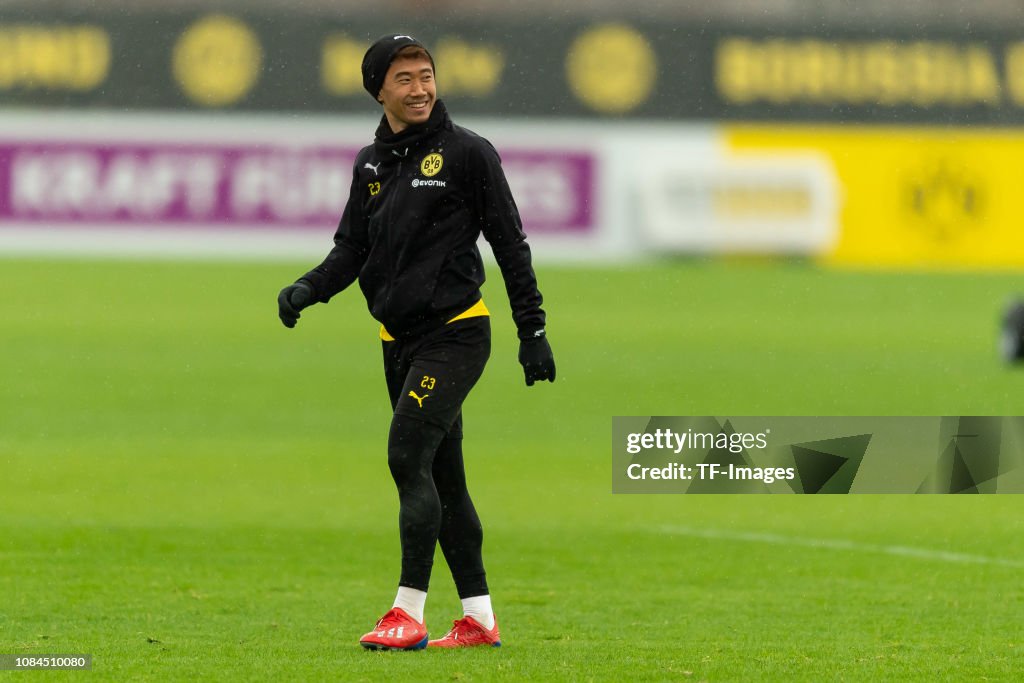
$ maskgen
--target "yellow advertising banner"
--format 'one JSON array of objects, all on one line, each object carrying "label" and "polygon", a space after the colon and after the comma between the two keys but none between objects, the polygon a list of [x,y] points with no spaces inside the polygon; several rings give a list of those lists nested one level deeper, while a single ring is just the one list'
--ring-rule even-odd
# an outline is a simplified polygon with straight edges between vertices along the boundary
[{"label": "yellow advertising banner", "polygon": [[833,249],[824,255],[824,262],[837,265],[936,268],[1024,268],[1024,131],[953,128],[731,125],[723,128],[729,151],[738,155],[752,152],[785,155],[817,152],[831,162],[839,189],[839,237]]}]

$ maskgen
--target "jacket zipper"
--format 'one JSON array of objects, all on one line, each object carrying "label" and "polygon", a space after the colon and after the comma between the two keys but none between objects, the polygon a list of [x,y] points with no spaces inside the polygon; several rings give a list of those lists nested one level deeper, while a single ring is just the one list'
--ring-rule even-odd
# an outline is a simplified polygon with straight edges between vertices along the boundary
[{"label": "jacket zipper", "polygon": [[400,184],[402,169],[402,160],[400,156],[398,164],[393,191],[389,193],[386,230],[388,254],[388,278],[387,282],[388,286],[382,317],[387,318],[390,311],[390,304],[395,285],[394,280],[395,256],[393,244],[393,227],[395,224],[392,218],[396,197]]}]

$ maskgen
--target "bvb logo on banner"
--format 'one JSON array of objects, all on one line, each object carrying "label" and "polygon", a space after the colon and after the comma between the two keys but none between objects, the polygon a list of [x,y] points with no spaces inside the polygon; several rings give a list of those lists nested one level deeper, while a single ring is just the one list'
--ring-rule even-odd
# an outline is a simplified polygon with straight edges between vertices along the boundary
[{"label": "bvb logo on banner", "polygon": [[925,231],[935,242],[944,242],[964,234],[969,230],[980,226],[985,207],[982,184],[973,174],[966,164],[949,158],[940,158],[918,168],[905,178],[907,206],[911,220]]},{"label": "bvb logo on banner", "polygon": [[641,33],[629,26],[621,24],[607,24],[586,30],[572,44],[567,57],[566,70],[569,85],[577,98],[596,111],[612,114],[628,113],[648,100],[653,89],[657,74],[657,60],[651,45]]},{"label": "bvb logo on banner", "polygon": [[262,57],[261,45],[255,35],[242,21],[222,15],[212,15],[196,22],[186,29],[175,45],[173,56],[173,73],[185,94],[199,104],[213,107],[233,104],[249,92],[258,79]]}]

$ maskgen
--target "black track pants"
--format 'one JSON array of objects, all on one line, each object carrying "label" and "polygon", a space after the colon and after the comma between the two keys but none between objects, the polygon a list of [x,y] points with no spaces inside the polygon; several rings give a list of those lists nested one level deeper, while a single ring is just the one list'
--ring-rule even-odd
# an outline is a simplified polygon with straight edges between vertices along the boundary
[{"label": "black track pants", "polygon": [[402,551],[402,569],[400,585],[427,591],[435,548],[439,542],[461,598],[488,593],[481,553],[483,529],[467,489],[462,452],[462,403],[482,373],[490,351],[490,321],[484,317],[458,321],[419,339],[384,342],[385,372],[394,413],[388,443],[389,466],[398,490],[400,503],[399,522]]}]

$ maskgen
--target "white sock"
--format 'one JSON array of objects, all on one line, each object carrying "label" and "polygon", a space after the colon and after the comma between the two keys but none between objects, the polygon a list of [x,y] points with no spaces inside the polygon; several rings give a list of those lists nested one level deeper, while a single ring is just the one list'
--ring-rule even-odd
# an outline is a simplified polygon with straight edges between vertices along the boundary
[{"label": "white sock", "polygon": [[399,586],[393,607],[397,607],[402,609],[418,622],[422,624],[424,621],[424,609],[427,596],[426,592],[403,586]]},{"label": "white sock", "polygon": [[495,623],[495,619],[492,608],[490,595],[484,595],[467,598],[461,600],[463,607],[465,616],[471,617],[484,627],[489,630],[493,628]]}]

